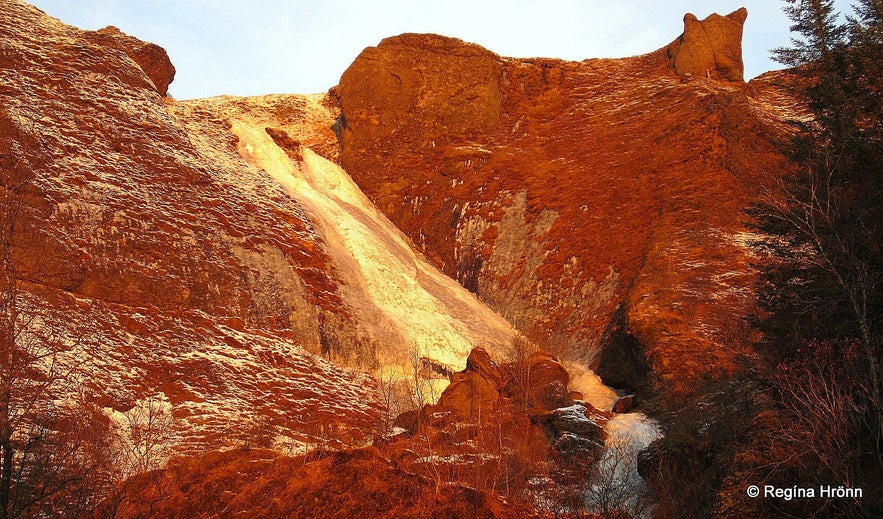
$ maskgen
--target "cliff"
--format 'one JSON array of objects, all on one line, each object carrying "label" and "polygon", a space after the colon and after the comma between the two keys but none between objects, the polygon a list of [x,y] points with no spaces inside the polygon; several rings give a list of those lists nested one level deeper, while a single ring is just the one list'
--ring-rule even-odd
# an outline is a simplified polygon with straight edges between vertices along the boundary
[{"label": "cliff", "polygon": [[606,381],[615,386],[642,386],[654,379],[671,389],[686,390],[702,377],[721,377],[734,370],[734,353],[751,344],[742,320],[753,311],[752,273],[743,211],[788,165],[778,149],[787,132],[782,120],[795,115],[796,105],[778,72],[746,84],[742,81],[741,29],[747,13],[743,9],[726,16],[713,15],[702,21],[686,15],[684,34],[659,51],[627,59],[590,59],[580,62],[500,57],[476,45],[434,35],[404,34],[366,49],[344,73],[334,93],[340,105],[341,162],[373,202],[410,237],[433,262],[549,351],[599,367]]},{"label": "cliff", "polygon": [[[31,318],[14,322],[27,337],[52,338],[52,358],[77,375],[39,396],[52,413],[80,396],[117,430],[136,429],[135,414],[156,405],[169,415],[168,450],[182,456],[168,467],[130,478],[131,499],[155,500],[150,477],[176,488],[163,512],[204,505],[224,486],[223,505],[258,516],[306,511],[261,500],[271,486],[324,499],[376,474],[384,484],[360,489],[367,500],[348,502],[344,514],[390,505],[395,488],[408,492],[401,506],[497,517],[519,516],[520,508],[496,500],[520,480],[523,504],[566,487],[582,496],[609,452],[610,431],[659,432],[630,409],[636,397],[621,398],[585,369],[592,366],[609,385],[672,400],[729,376],[754,339],[744,322],[755,310],[750,239],[743,211],[790,169],[779,149],[791,131],[785,121],[805,116],[786,71],[744,83],[740,41],[747,12],[684,18],[684,34],[655,52],[631,58],[568,60],[504,58],[473,44],[435,35],[402,34],[364,50],[327,95],[281,95],[177,101],[164,97],[176,71],[163,50],[110,27],[93,33],[68,26],[17,0],[0,0],[0,198],[6,290]],[[138,515],[144,503],[131,501],[124,512]],[[275,449],[212,452],[240,446]]]},{"label": "cliff", "polygon": [[173,418],[174,436],[185,452],[239,445],[265,436],[275,445],[293,449],[333,439],[356,445],[366,442],[380,416],[377,385],[368,372],[401,378],[418,363],[432,383],[442,384],[445,372],[462,368],[473,344],[504,352],[516,335],[509,324],[419,256],[407,239],[360,194],[344,171],[330,160],[338,156],[332,112],[319,96],[270,96],[252,99],[220,98],[180,103],[162,96],[175,71],[163,50],[112,29],[90,32],[70,27],[17,0],[4,0],[0,12],[0,100],[5,173],[27,177],[27,215],[11,240],[14,254],[7,264],[35,312],[50,315],[47,324],[59,341],[73,344],[59,359],[81,363],[84,392],[114,417],[157,399],[167,405]]}]

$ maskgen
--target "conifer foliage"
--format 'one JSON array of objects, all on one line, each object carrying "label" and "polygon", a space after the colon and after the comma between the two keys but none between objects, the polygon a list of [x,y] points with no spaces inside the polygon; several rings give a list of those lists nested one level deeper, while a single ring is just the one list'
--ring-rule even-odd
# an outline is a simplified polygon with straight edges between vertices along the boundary
[{"label": "conifer foliage", "polygon": [[[800,75],[811,116],[793,123],[797,132],[789,151],[795,169],[765,201],[749,211],[755,229],[764,237],[755,246],[765,257],[758,293],[763,315],[758,322],[764,336],[760,353],[773,370],[768,383],[774,406],[765,423],[748,443],[755,443],[738,456],[737,466],[757,453],[765,452],[764,460],[756,459],[744,484],[761,480],[778,484],[828,483],[870,488],[883,469],[883,295],[883,112],[880,99],[883,94],[883,0],[859,0],[851,17],[835,12],[833,0],[785,0],[794,35],[790,46],[774,50],[774,57]],[[752,500],[757,513],[866,515],[874,505],[868,500],[815,500],[778,504],[763,500]]]},{"label": "conifer foliage", "polygon": [[791,145],[791,158],[797,167],[780,192],[750,210],[756,227],[766,238],[756,245],[770,258],[762,276],[759,299],[767,315],[761,324],[769,347],[780,358],[790,357],[809,340],[860,341],[871,381],[870,395],[879,420],[881,409],[881,324],[883,269],[883,194],[881,108],[883,57],[883,35],[880,24],[883,6],[880,0],[863,0],[857,5],[856,15],[841,23],[831,0],[787,0],[787,12],[799,37],[792,39],[792,46],[774,50],[775,59],[794,68],[811,85],[805,90],[813,118],[793,123],[801,130]]}]

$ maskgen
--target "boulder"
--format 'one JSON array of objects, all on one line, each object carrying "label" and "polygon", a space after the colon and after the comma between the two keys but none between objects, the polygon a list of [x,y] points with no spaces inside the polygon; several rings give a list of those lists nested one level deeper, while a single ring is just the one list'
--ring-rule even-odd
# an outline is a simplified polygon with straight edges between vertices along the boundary
[{"label": "boulder", "polygon": [[602,427],[588,416],[587,407],[580,403],[575,403],[574,405],[553,410],[549,415],[548,422],[557,437],[567,433],[571,433],[585,438],[602,439]]},{"label": "boulder", "polygon": [[[568,390],[569,380],[569,375],[564,367],[552,356],[544,352],[535,352],[525,362],[527,370],[514,380],[526,376],[522,382],[525,386],[523,390],[529,404],[538,406],[544,409],[550,410],[571,405],[573,401]],[[510,385],[514,381],[509,381]]]},{"label": "boulder", "polygon": [[492,383],[498,388],[502,388],[503,384],[501,371],[485,349],[478,347],[472,350],[466,362],[466,371],[471,371],[476,373],[483,378]]},{"label": "boulder", "polygon": [[635,394],[629,394],[620,397],[615,400],[612,410],[615,413],[626,413],[630,411],[634,407],[635,403]]},{"label": "boulder", "polygon": [[403,429],[410,435],[414,435],[419,429],[421,418],[419,410],[411,410],[403,413],[396,417],[393,422],[393,427]]},{"label": "boulder", "polygon": [[481,420],[483,416],[489,417],[496,411],[500,404],[500,395],[494,382],[483,377],[479,373],[472,371],[466,371],[455,374],[452,378],[451,384],[446,388],[439,400],[436,408],[443,411],[451,411],[445,419],[457,422]]},{"label": "boulder", "polygon": [[584,467],[592,463],[602,453],[604,442],[603,424],[592,419],[589,415],[589,408],[584,404],[579,402],[569,406],[553,410],[545,414],[532,417],[532,422],[544,428],[553,448],[553,456],[566,466],[582,465]]},{"label": "boulder", "polygon": [[[409,116],[417,111],[434,114],[432,123],[444,127],[448,140],[466,140],[493,132],[500,122],[502,97],[500,83],[503,66],[498,56],[482,47],[456,39],[430,34],[404,34],[384,39],[377,47],[367,47],[343,74],[336,89],[346,117],[340,125],[342,150],[350,157],[362,143],[366,135],[380,137],[392,128],[418,138],[424,133],[420,123]],[[378,98],[384,99],[382,104],[376,104]]]}]

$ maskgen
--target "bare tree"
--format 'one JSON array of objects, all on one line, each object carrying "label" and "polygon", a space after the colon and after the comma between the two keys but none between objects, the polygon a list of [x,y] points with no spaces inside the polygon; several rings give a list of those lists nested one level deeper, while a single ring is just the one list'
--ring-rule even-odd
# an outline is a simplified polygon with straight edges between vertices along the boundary
[{"label": "bare tree", "polygon": [[[53,499],[89,482],[84,472],[90,468],[89,436],[96,434],[73,416],[71,410],[78,407],[75,402],[57,403],[77,393],[78,374],[96,341],[90,335],[70,333],[64,320],[38,296],[25,289],[25,277],[39,277],[34,259],[40,257],[37,223],[48,216],[41,213],[39,191],[34,181],[36,171],[44,165],[42,150],[33,130],[20,123],[4,112],[0,112],[0,257],[0,519],[31,516],[35,510],[45,508]],[[69,355],[75,351],[82,357],[75,359]]]},{"label": "bare tree", "polygon": [[416,344],[408,351],[408,362],[411,395],[410,396],[412,408],[417,409],[422,409],[426,404],[430,404],[436,401],[438,396],[432,383],[432,380],[427,377],[425,373],[424,360],[420,353]]},{"label": "bare tree", "polygon": [[396,376],[391,370],[381,367],[380,371],[377,378],[378,385],[378,389],[382,411],[380,418],[381,422],[377,431],[380,436],[384,436],[389,435],[392,431],[394,422],[397,416],[404,411],[400,398]]},{"label": "bare tree", "polygon": [[526,404],[530,404],[531,372],[530,356],[540,351],[537,345],[520,335],[516,335],[512,340],[511,351],[507,361],[511,376],[515,383],[518,392],[517,396]]},{"label": "bare tree", "polygon": [[125,430],[123,434],[130,467],[128,476],[157,469],[164,465],[169,454],[172,438],[172,417],[167,404],[163,399],[157,396],[151,396],[147,400],[124,413],[127,422],[124,426]]}]

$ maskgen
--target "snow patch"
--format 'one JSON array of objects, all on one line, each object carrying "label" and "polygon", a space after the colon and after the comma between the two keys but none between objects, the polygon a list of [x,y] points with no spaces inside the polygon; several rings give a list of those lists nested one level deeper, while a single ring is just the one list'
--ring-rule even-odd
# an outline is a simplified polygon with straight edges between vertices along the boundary
[{"label": "snow patch", "polygon": [[576,403],[570,406],[556,409],[553,411],[557,416],[566,420],[572,423],[582,423],[586,424],[599,425],[598,423],[591,419],[586,414],[586,407],[579,403]]}]

